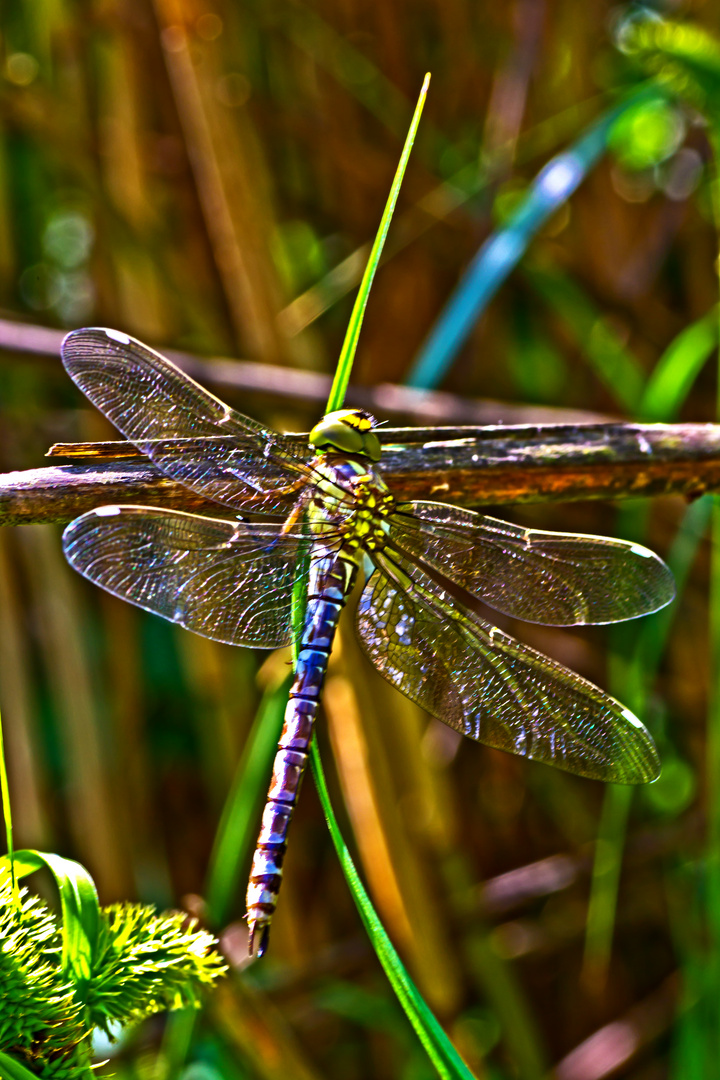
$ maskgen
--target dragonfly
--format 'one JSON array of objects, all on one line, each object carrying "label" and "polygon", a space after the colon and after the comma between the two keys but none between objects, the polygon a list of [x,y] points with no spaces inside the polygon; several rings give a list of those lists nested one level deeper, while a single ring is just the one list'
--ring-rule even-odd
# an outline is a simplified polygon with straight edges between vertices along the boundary
[{"label": "dragonfly", "polygon": [[545,625],[601,624],[630,619],[659,610],[674,597],[674,584],[668,567],[650,549],[621,540],[526,528],[445,503],[398,500],[383,480],[380,442],[374,418],[360,409],[328,413],[306,437],[276,433],[227,406],[161,355],[124,333],[100,327],[73,330],[61,345],[65,369],[91,402],[166,476],[217,504],[217,513],[203,515],[162,508],[127,505],[100,506],[74,520],[63,533],[64,552],[74,568],[111,593],[205,637],[230,644],[275,649],[292,641],[299,586],[306,600],[294,674],[249,879],[247,903],[250,954],[264,955],[281,883],[288,831],[304,773],[327,665],[340,615],[361,570],[366,574],[357,609],[357,630],[363,649],[378,671],[395,687],[435,717],[472,740],[596,780],[630,784],[652,781],[659,773],[659,757],[649,732],[630,710],[585,679],[491,625],[479,614],[477,600],[508,616]]}]

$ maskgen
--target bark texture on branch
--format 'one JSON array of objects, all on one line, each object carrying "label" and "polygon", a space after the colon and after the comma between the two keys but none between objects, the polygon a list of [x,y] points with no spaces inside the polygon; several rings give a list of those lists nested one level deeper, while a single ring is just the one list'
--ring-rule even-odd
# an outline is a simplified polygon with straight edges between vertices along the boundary
[{"label": "bark texture on branch", "polygon": [[454,430],[454,439],[443,439],[443,429],[437,429],[427,440],[396,449],[385,436],[382,469],[389,486],[407,498],[432,498],[468,506],[543,501],[572,501],[678,494],[691,498],[720,489],[720,424],[640,424],[598,423],[479,428]]},{"label": "bark texture on branch", "polygon": [[[720,424],[647,425],[593,424],[474,428],[379,429],[383,444],[381,471],[394,494],[400,499],[430,499],[471,506],[547,501],[570,501],[680,494],[690,498],[720,490]],[[165,477],[129,443],[78,444],[71,456],[83,464],[68,464],[0,475],[0,524],[67,522],[87,510],[109,503],[143,504],[217,514],[224,509]]]}]

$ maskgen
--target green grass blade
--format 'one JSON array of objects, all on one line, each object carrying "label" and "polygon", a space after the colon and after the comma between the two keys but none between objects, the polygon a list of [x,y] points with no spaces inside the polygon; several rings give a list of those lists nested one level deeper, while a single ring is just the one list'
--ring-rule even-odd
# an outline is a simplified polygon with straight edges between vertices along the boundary
[{"label": "green grass blade", "polygon": [[[291,616],[291,623],[292,631],[291,650],[293,670],[296,666],[303,632],[308,595],[308,581],[310,565],[311,547],[309,542],[298,560],[293,586]],[[308,531],[306,518],[303,517],[303,527],[304,533]]]},{"label": "green grass blade", "polygon": [[210,924],[218,927],[226,921],[236,894],[243,865],[247,860],[256,836],[258,809],[262,802],[282,726],[284,711],[293,676],[288,675],[279,685],[267,691],[261,702],[221,817],[211,855],[205,892]]},{"label": "green grass blade", "polygon": [[[42,868],[48,868],[54,877],[60,895],[62,914],[62,970],[75,985],[84,983],[91,975],[97,942],[100,913],[98,897],[93,879],[81,864],[54,854],[22,849],[13,856],[18,876],[22,877]],[[1,862],[9,862],[6,855]]]},{"label": "green grass blade", "polygon": [[331,804],[316,740],[311,745],[311,765],[316,786],[334,845],[354,900],[379,960],[415,1032],[442,1080],[472,1080],[472,1074],[459,1055],[421,996],[404,967],[383,926],[359,877],[341,833]]},{"label": "green grass blade", "polygon": [[[312,740],[310,753],[313,775],[329,829],[348,884],[373,946],[399,1001],[428,1056],[443,1080],[472,1080],[472,1074],[457,1053],[405,970],[362,884],[341,834],[331,805],[316,741]],[[430,76],[426,75],[387,202],[355,303],[339,359],[326,410],[330,412],[342,407],[370,289],[380,258],[424,105]],[[297,653],[298,630],[302,625],[306,603],[305,574],[300,574],[296,589],[293,606],[293,623],[294,661]]]},{"label": "green grass blade", "polygon": [[6,840],[6,844],[10,865],[13,895],[16,906],[20,907],[19,887],[18,886],[14,861],[14,852],[12,814],[5,756],[2,718],[0,714],[0,797],[2,801]]},{"label": "green grass blade", "polygon": [[174,1080],[181,1075],[191,1048],[193,1037],[199,1018],[198,1009],[188,1008],[171,1012],[167,1017],[160,1049],[154,1074],[152,1080]]},{"label": "green grass blade", "polygon": [[327,405],[327,413],[342,408],[345,394],[349,380],[369,293],[381,255],[401,185],[426,99],[430,77],[428,73],[424,80],[389,195],[352,312],[338,362]]},{"label": "green grass blade", "polygon": [[647,383],[638,408],[639,419],[648,422],[669,422],[675,419],[702,368],[717,346],[718,338],[718,311],[715,307],[705,315],[681,331],[669,345],[657,363]]},{"label": "green grass blade", "polygon": [[[0,1080],[37,1080],[37,1076],[19,1062],[6,1053],[0,1051]],[[87,1076],[92,1075],[88,1069]]]},{"label": "green grass blade", "polygon": [[605,987],[614,933],[619,885],[627,823],[634,790],[628,786],[609,784],[605,790],[595,846],[586,927],[583,966],[583,984],[597,994]]}]

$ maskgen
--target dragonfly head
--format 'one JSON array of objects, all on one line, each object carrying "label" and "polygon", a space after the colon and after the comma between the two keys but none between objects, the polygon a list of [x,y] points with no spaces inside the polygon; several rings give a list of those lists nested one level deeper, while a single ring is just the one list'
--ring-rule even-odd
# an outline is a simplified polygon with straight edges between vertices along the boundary
[{"label": "dragonfly head", "polygon": [[371,415],[363,410],[346,409],[329,413],[310,431],[309,444],[322,452],[335,450],[344,453],[364,455],[374,462],[381,459],[381,444],[373,429],[375,421]]}]

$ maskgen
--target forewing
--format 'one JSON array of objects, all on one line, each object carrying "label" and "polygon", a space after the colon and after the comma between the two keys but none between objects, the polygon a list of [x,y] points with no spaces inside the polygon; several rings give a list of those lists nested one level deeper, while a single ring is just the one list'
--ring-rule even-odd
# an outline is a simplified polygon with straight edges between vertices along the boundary
[{"label": "forewing", "polygon": [[299,536],[282,535],[280,526],[249,524],[203,517],[182,512],[134,506],[109,506],[88,512],[71,523],[64,532],[63,545],[68,561],[82,574],[111,593],[208,638],[232,644],[273,648],[288,644],[290,637],[292,588],[306,540]]},{"label": "forewing", "polygon": [[376,668],[397,688],[436,717],[468,737],[493,747],[550,764],[584,777],[620,783],[640,783],[652,780],[659,774],[659,761],[650,734],[629,710],[589,682],[541,654],[506,635],[469,612],[460,611],[438,585],[419,568],[385,553],[377,556],[378,569],[373,573],[363,591],[358,612],[358,630],[363,647]]},{"label": "forewing", "polygon": [[267,513],[285,513],[297,497],[298,484],[306,480],[310,452],[292,439],[263,428],[260,424],[231,409],[158,353],[123,333],[99,328],[86,328],[69,333],[62,344],[63,364],[73,380],[99,410],[167,475],[209,498],[237,508]]},{"label": "forewing", "polygon": [[427,501],[402,504],[392,519],[389,541],[411,556],[418,558],[498,611],[523,620],[549,625],[599,624],[625,620],[658,610],[674,599],[674,583],[668,567],[652,551],[635,543],[595,536],[528,529],[452,506]]}]

